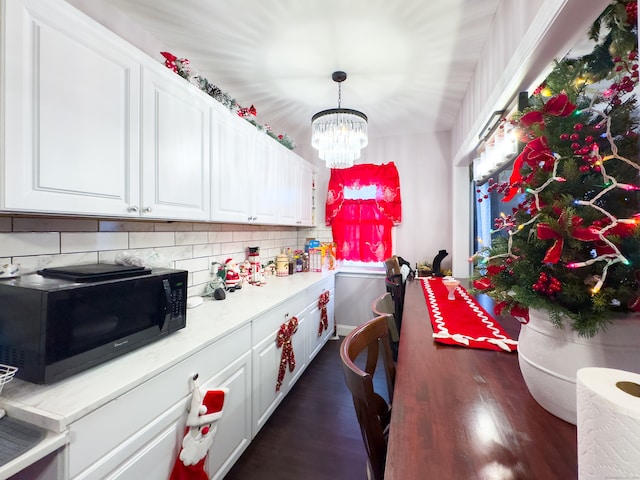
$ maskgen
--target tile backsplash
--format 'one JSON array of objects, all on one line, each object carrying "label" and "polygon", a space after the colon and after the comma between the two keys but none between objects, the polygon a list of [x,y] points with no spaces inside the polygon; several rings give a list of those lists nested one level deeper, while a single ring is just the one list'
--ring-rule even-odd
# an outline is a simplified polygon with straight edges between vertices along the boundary
[{"label": "tile backsplash", "polygon": [[302,249],[308,236],[323,241],[331,241],[331,231],[323,227],[318,229],[295,227],[160,221],[125,221],[100,219],[14,216],[0,216],[0,264],[11,263],[20,264],[22,274],[33,273],[42,268],[92,263],[115,263],[116,255],[122,252],[129,252],[133,255],[154,259],[170,268],[189,270],[189,295],[201,295],[211,278],[210,265],[215,261],[223,263],[229,257],[239,262],[245,260],[248,246],[259,246],[263,263],[273,259],[283,248]]}]

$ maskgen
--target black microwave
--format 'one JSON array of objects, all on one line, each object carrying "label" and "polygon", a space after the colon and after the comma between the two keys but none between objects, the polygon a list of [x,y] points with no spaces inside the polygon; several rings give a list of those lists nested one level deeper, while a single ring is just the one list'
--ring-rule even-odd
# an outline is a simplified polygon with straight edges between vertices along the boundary
[{"label": "black microwave", "polygon": [[48,269],[13,279],[0,280],[0,363],[19,367],[16,376],[30,382],[42,384],[52,383],[107,361],[164,337],[186,326],[187,271],[101,264],[92,264]]}]

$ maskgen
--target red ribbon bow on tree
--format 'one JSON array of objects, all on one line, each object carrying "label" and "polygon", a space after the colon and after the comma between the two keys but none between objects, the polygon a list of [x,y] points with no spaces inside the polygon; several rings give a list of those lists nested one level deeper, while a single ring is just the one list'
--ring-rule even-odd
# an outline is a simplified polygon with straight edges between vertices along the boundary
[{"label": "red ribbon bow on tree", "polygon": [[282,324],[279,329],[277,336],[276,343],[278,348],[282,348],[281,358],[276,386],[276,392],[280,390],[285,374],[287,364],[291,373],[295,368],[295,357],[292,345],[292,336],[296,333],[298,326],[298,321],[297,317],[292,317],[289,321]]},{"label": "red ribbon bow on tree", "polygon": [[[537,224],[537,235],[539,239],[544,240],[554,239],[555,241],[551,247],[547,251],[543,260],[544,263],[557,263],[560,259],[564,243],[564,239],[562,233],[553,229],[549,224],[543,223]],[[601,238],[596,228],[590,227],[585,228],[581,226],[583,219],[578,216],[573,216],[569,228],[570,235],[574,238],[581,241],[595,241]],[[559,218],[559,224],[563,229],[567,224],[567,215],[563,212]]]},{"label": "red ribbon bow on tree", "polygon": [[[523,165],[526,164],[532,169],[532,174],[538,168],[542,168],[551,172],[555,161],[553,153],[549,148],[546,136],[538,136],[525,145],[523,151],[515,160],[511,176],[509,181],[510,187],[507,191],[503,201],[508,202],[517,194],[523,181],[528,181],[531,175],[530,173],[524,180],[520,171]],[[562,117],[566,117],[575,111],[576,106],[570,102],[566,93],[562,93],[551,98],[546,102],[541,110],[532,111],[522,116],[519,121],[521,126],[530,127],[535,124],[540,124],[542,130],[544,127],[544,116],[549,115]]]},{"label": "red ribbon bow on tree", "polygon": [[544,114],[549,115],[562,117],[566,117],[575,111],[576,106],[570,102],[567,94],[565,92],[550,98],[543,106],[542,110],[531,111],[520,118],[520,124],[529,127],[537,123],[544,124]]},{"label": "red ribbon bow on tree", "polygon": [[330,291],[325,291],[321,293],[318,299],[318,306],[321,312],[321,314],[318,332],[318,338],[322,335],[323,330],[327,330],[328,324],[327,305],[330,299]]},{"label": "red ribbon bow on tree", "polygon": [[521,169],[525,163],[531,168],[532,172],[535,172],[537,168],[541,167],[545,169],[551,170],[555,161],[553,153],[549,147],[547,138],[544,136],[540,136],[526,144],[522,152],[515,160],[512,173],[510,177],[509,184],[511,185],[502,201],[507,202],[511,200],[518,193],[521,182],[529,180],[530,174],[525,178],[522,177]]}]

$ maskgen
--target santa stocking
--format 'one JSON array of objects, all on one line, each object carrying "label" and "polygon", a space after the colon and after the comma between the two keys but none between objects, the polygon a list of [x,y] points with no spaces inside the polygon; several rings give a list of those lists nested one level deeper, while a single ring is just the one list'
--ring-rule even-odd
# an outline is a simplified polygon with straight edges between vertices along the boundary
[{"label": "santa stocking", "polygon": [[222,416],[224,401],[229,389],[207,390],[203,397],[196,378],[191,379],[192,395],[190,411],[187,419],[185,433],[182,443],[182,446],[171,473],[170,480],[205,480],[209,479],[204,467],[207,454],[212,445],[217,428],[217,423]]}]

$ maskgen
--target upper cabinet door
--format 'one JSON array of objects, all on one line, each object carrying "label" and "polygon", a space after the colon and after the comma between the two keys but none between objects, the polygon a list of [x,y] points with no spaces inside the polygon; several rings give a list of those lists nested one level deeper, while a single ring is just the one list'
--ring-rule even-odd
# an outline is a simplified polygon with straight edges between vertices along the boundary
[{"label": "upper cabinet door", "polygon": [[4,118],[4,129],[0,154],[0,208],[7,210],[129,216],[138,214],[127,210],[137,204],[139,177],[139,94],[140,75],[139,60],[132,55],[133,49],[123,41],[64,2],[44,2],[37,0],[12,0],[3,2],[4,10],[2,21],[2,54],[4,58],[4,82],[1,101]]},{"label": "upper cabinet door", "polygon": [[253,160],[256,150],[256,131],[254,127],[244,120],[225,111],[223,106],[212,108],[212,132],[211,136],[212,148],[212,210],[211,217],[212,221],[239,223],[249,223],[255,221],[253,212],[251,208],[252,195],[250,187],[253,176]]},{"label": "upper cabinet door", "polygon": [[314,188],[314,172],[312,166],[307,161],[300,159],[299,177],[298,184],[298,193],[297,197],[298,201],[298,213],[297,224],[301,226],[312,226],[314,223],[314,197],[315,193]]},{"label": "upper cabinet door", "polygon": [[279,174],[280,185],[278,189],[279,203],[279,217],[280,223],[287,225],[297,225],[297,217],[298,201],[297,197],[299,176],[299,158],[293,152],[282,149],[280,157],[280,176]]},{"label": "upper cabinet door", "polygon": [[159,72],[146,67],[143,71],[142,154],[142,191],[140,213],[142,217],[209,221],[210,208],[210,160],[209,156],[210,122],[210,100],[203,93],[187,84],[181,77],[171,74],[164,67],[158,66]]},{"label": "upper cabinet door", "polygon": [[281,148],[280,144],[265,134],[255,131],[258,133],[256,154],[253,158],[253,178],[251,190],[252,198],[252,211],[256,223],[267,224],[273,224],[277,223],[278,215],[278,192],[279,184],[278,155]]}]

